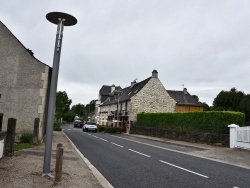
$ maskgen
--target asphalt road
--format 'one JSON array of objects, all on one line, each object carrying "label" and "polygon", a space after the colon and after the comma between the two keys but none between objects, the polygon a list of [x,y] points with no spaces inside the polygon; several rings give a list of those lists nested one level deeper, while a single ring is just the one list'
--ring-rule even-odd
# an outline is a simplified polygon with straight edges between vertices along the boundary
[{"label": "asphalt road", "polygon": [[[190,147],[148,140],[146,139],[135,139],[129,136],[115,135],[100,133],[82,132],[80,128],[75,128],[71,125],[63,126],[63,130],[66,134],[80,151],[99,171],[115,188],[152,188],[164,188],[168,187],[173,188],[212,188],[250,188],[250,170],[201,158],[173,151],[174,150],[186,152],[199,149]],[[163,148],[168,148],[171,150],[161,149]]]}]

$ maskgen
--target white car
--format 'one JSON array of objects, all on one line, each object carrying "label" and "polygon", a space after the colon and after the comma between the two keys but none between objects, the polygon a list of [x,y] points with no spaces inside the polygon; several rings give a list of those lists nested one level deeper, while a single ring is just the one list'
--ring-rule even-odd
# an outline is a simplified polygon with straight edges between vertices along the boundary
[{"label": "white car", "polygon": [[86,122],[82,128],[82,131],[89,132],[87,131],[92,131],[97,132],[97,128],[96,123],[92,122]]}]

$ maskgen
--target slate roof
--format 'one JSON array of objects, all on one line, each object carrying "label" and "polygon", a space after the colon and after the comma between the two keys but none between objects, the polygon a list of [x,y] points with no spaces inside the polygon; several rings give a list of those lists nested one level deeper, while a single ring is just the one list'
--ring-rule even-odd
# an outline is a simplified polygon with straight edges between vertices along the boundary
[{"label": "slate roof", "polygon": [[178,91],[170,90],[166,90],[171,97],[177,102],[177,105],[184,105],[199,106],[203,106],[200,102],[196,101],[198,100],[196,99],[189,94],[188,91],[185,95],[184,91]]},{"label": "slate roof", "polygon": [[[111,93],[111,87],[113,86],[103,85],[101,89],[100,88],[99,93],[101,96],[101,102],[103,102],[108,98],[110,93]],[[121,87],[120,86],[116,86],[115,89],[116,90],[121,90]]]},{"label": "slate roof", "polygon": [[[182,91],[166,90],[167,93],[178,103],[175,105],[180,105],[199,106],[204,106],[199,102],[187,92],[186,93],[186,94]],[[117,87],[115,88],[123,93],[119,94],[119,102],[123,102],[128,101],[145,86],[152,77],[150,77],[140,82],[134,84],[132,87],[130,86],[123,89]],[[101,100],[101,102],[100,106],[104,106],[118,103],[118,96],[109,96],[109,95],[111,91],[111,86],[103,86],[101,90],[100,91],[100,95],[102,92],[105,93],[105,100]]]},{"label": "slate roof", "polygon": [[[150,77],[140,82],[134,84],[132,87],[130,86],[120,90],[121,91],[123,92],[119,95],[119,102],[124,102],[129,100],[145,86],[152,77]],[[118,101],[118,97],[116,96],[112,97],[109,97],[100,105],[103,106],[117,103]]]}]

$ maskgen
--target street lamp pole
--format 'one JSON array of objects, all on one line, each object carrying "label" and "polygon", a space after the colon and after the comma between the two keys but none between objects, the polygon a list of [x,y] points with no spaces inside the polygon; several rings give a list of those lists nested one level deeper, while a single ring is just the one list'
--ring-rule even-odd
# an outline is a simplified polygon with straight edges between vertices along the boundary
[{"label": "street lamp pole", "polygon": [[120,126],[119,125],[118,123],[119,117],[119,92],[118,94],[118,101],[117,114],[117,126],[116,127]]},{"label": "street lamp pole", "polygon": [[123,92],[119,90],[115,90],[114,93],[117,93],[118,99],[117,113],[117,121],[116,126],[118,127],[119,111],[119,95]]},{"label": "street lamp pole", "polygon": [[68,14],[59,12],[51,12],[46,15],[47,20],[55,24],[57,24],[57,29],[55,45],[54,53],[53,66],[51,81],[50,91],[49,98],[48,112],[46,128],[46,138],[45,145],[44,160],[43,171],[42,176],[47,176],[52,177],[50,170],[51,158],[52,139],[53,131],[54,118],[55,114],[56,96],[58,77],[61,50],[63,34],[63,30],[64,26],[71,26],[76,24],[77,22],[76,18]]}]

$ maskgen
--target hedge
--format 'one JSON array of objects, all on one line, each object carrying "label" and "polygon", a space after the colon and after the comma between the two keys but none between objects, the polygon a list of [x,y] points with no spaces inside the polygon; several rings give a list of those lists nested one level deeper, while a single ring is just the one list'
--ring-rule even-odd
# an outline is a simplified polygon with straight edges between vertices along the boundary
[{"label": "hedge", "polygon": [[212,133],[229,134],[229,129],[227,126],[231,124],[236,124],[240,126],[244,126],[245,114],[240,112],[224,111],[206,111],[204,112],[187,112],[165,113],[143,113],[137,114],[137,120],[136,125],[138,126],[151,127],[167,129],[176,130],[192,131]]},{"label": "hedge", "polygon": [[125,131],[123,127],[118,127],[104,126],[100,126],[99,124],[98,129],[99,132],[112,133],[120,133]]}]

